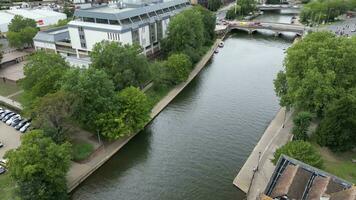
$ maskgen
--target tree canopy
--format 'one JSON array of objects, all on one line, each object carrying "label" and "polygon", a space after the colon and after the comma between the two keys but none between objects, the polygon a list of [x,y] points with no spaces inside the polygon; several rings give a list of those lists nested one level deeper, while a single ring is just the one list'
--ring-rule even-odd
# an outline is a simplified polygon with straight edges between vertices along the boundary
[{"label": "tree canopy", "polygon": [[91,60],[92,62],[91,67],[104,70],[108,75],[113,82],[117,91],[129,86],[143,87],[147,82],[150,78],[149,69],[149,63],[147,59],[141,52],[141,47],[135,44],[133,45],[123,45],[119,43],[115,42],[105,41],[98,43],[94,46],[93,50],[90,54]]},{"label": "tree canopy", "polygon": [[293,120],[294,126],[292,132],[294,136],[293,140],[307,140],[308,138],[307,132],[311,122],[312,118],[312,114],[309,112],[301,111],[303,112],[300,112],[295,116]]},{"label": "tree canopy", "polygon": [[49,138],[44,136],[43,132],[39,130],[34,130],[22,136],[21,146],[15,150],[11,150],[7,152],[5,157],[8,158],[8,166],[10,175],[15,181],[17,185],[16,189],[20,198],[23,200],[64,200],[68,199],[67,192],[66,177],[70,164],[71,154],[70,145],[66,143],[60,145],[56,144]]},{"label": "tree canopy", "polygon": [[308,35],[302,40],[290,47],[287,51],[287,55],[285,59],[285,72],[280,72],[275,81],[275,89],[277,94],[280,98],[281,105],[286,106],[292,106],[296,108],[318,114],[319,117],[323,114],[324,110],[331,101],[338,98],[341,94],[350,90],[356,85],[356,38],[337,37],[333,34],[328,32],[316,32]]},{"label": "tree canopy", "polygon": [[222,5],[222,1],[220,0],[208,0],[207,4],[208,2],[207,8],[212,11],[217,11]]},{"label": "tree canopy", "polygon": [[75,100],[75,106],[73,106],[73,117],[83,124],[87,125],[89,129],[94,128],[94,123],[99,113],[107,112],[114,108],[114,100],[115,92],[113,83],[106,73],[102,70],[90,67],[89,69],[72,69],[66,74],[62,89],[67,92],[73,95]]},{"label": "tree canopy", "polygon": [[320,155],[313,146],[309,143],[301,140],[296,140],[298,141],[291,141],[279,148],[275,151],[273,160],[271,161],[275,164],[276,164],[282,154],[286,155],[300,161],[315,167],[320,168],[323,166],[323,161]]},{"label": "tree canopy", "polygon": [[37,34],[38,30],[36,26],[36,22],[32,19],[24,18],[21,16],[17,15],[13,18],[8,26],[9,32],[8,30],[7,37],[9,42],[11,46],[18,48],[21,48],[27,45],[27,46],[31,46],[33,41],[32,42],[33,37]]},{"label": "tree canopy", "polygon": [[25,92],[25,100],[26,98],[25,106],[28,105],[30,106],[36,99],[36,98],[44,96],[49,93],[53,93],[57,91],[61,86],[62,79],[64,75],[69,68],[69,64],[58,54],[52,53],[47,53],[42,51],[38,51],[31,56],[30,56],[27,63],[24,68],[24,72],[25,78],[21,80],[21,85]]},{"label": "tree canopy", "polygon": [[100,114],[96,122],[95,122],[100,131],[100,133],[110,140],[121,138],[133,134],[144,127],[150,118],[150,112],[151,108],[150,103],[148,99],[144,93],[137,88],[131,86],[120,91],[117,96],[118,103],[119,107],[117,109],[108,111],[108,112]]},{"label": "tree canopy", "polygon": [[74,98],[72,94],[64,91],[60,90],[55,93],[50,93],[39,99],[35,103],[31,111],[31,115],[33,115],[33,125],[40,128],[44,130],[45,135],[51,137],[52,140],[58,144],[64,143],[67,139],[65,124],[65,120],[71,117],[73,111],[74,103]]},{"label": "tree canopy", "polygon": [[323,146],[326,146],[335,151],[344,151],[351,150],[356,147],[356,89],[352,93],[346,94],[339,99],[330,104],[326,112],[324,117],[321,122],[316,133],[318,143]]}]

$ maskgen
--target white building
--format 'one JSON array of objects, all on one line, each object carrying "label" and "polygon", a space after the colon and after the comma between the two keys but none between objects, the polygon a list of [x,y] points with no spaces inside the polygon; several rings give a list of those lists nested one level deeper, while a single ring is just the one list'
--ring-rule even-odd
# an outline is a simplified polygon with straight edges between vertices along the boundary
[{"label": "white building", "polygon": [[[159,40],[166,36],[167,27],[171,17],[190,6],[189,0],[173,0],[164,2],[152,3],[112,3],[105,5],[91,7],[91,8],[76,10],[74,15],[76,19],[68,23],[67,28],[62,28],[62,32],[66,32],[67,37],[66,41],[59,40],[60,37],[56,37],[58,30],[51,30],[43,32],[39,32],[34,39],[35,49],[43,49],[55,51],[62,54],[66,54],[66,56],[75,56],[78,58],[83,58],[88,57],[88,53],[92,50],[95,44],[104,40],[115,41],[125,44],[131,44],[136,43],[140,45],[146,55],[151,55],[159,51]],[[70,45],[71,49],[64,49]]]},{"label": "white building", "polygon": [[27,18],[32,19],[36,21],[38,27],[43,27],[56,24],[59,20],[65,19],[67,18],[65,14],[45,9],[12,9],[10,10],[0,11],[0,31],[4,33],[8,32],[8,26],[11,21],[15,16],[15,15],[19,15],[25,18]]}]

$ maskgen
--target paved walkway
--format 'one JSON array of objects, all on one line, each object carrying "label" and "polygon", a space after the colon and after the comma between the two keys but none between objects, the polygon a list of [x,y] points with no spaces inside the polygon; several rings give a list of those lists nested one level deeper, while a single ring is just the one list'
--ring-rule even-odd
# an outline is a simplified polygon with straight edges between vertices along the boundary
[{"label": "paved walkway", "polygon": [[[139,132],[127,138],[124,138],[111,143],[104,144],[104,146],[96,151],[94,157],[86,163],[81,164],[79,163],[73,162],[67,176],[68,193],[74,189],[97,169],[102,165],[108,160]],[[207,63],[210,59],[221,40],[219,38],[214,44],[212,48],[210,49],[196,66],[194,70],[191,73],[188,79],[184,82],[178,85],[173,89],[159,102],[156,105],[152,110],[150,115],[152,119],[158,115],[192,80],[201,70]]]},{"label": "paved walkway", "polygon": [[18,102],[3,96],[0,96],[0,102],[1,102],[8,105],[13,107],[19,110],[22,110],[23,108],[21,104],[21,103]]},{"label": "paved walkway", "polygon": [[[265,131],[259,142],[257,144],[238,174],[233,182],[233,184],[239,188],[244,192],[247,193],[247,200],[254,200],[258,197],[259,193],[263,192],[273,172],[275,167],[270,160],[273,158],[273,154],[276,149],[282,146],[286,143],[291,140],[291,134],[290,134],[293,124],[291,114],[292,116],[292,112],[287,112],[285,117],[285,108],[281,108],[274,119],[271,122]],[[283,129],[283,123],[286,117],[285,125]],[[252,170],[258,168],[255,174]]]}]

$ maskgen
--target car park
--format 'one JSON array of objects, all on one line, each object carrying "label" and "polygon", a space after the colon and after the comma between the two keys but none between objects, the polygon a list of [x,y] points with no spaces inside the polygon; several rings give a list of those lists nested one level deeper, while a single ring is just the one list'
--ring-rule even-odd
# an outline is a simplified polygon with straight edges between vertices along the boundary
[{"label": "car park", "polygon": [[6,159],[0,159],[0,165],[3,165],[1,166],[6,167],[8,160]]},{"label": "car park", "polygon": [[6,114],[2,120],[4,122],[5,122],[13,116],[15,115],[15,113],[11,112],[7,114],[7,116]]},{"label": "car park", "polygon": [[1,120],[8,114],[12,112],[9,110],[5,110],[0,116],[0,120]]},{"label": "car park", "polygon": [[29,123],[27,123],[21,128],[18,130],[22,133],[25,133],[31,124],[32,123],[27,122]]},{"label": "car park", "polygon": [[20,118],[22,117],[18,114],[14,115],[8,119],[5,123],[10,126],[13,121],[19,118]]},{"label": "car park", "polygon": [[31,120],[27,120],[25,119],[23,120],[16,125],[15,128],[17,130],[18,130],[23,127],[26,123],[30,121]]},{"label": "car park", "polygon": [[20,118],[14,119],[10,125],[13,127],[14,127],[19,124],[22,120],[21,116]]},{"label": "car park", "polygon": [[4,174],[6,172],[6,168],[2,166],[0,166],[0,174]]}]

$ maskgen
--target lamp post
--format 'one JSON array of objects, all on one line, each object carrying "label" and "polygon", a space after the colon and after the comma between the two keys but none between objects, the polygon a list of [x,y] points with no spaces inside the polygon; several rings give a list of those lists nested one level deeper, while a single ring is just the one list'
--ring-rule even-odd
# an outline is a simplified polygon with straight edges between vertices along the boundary
[{"label": "lamp post", "polygon": [[99,144],[101,144],[101,140],[98,128],[97,131],[97,135]]}]

